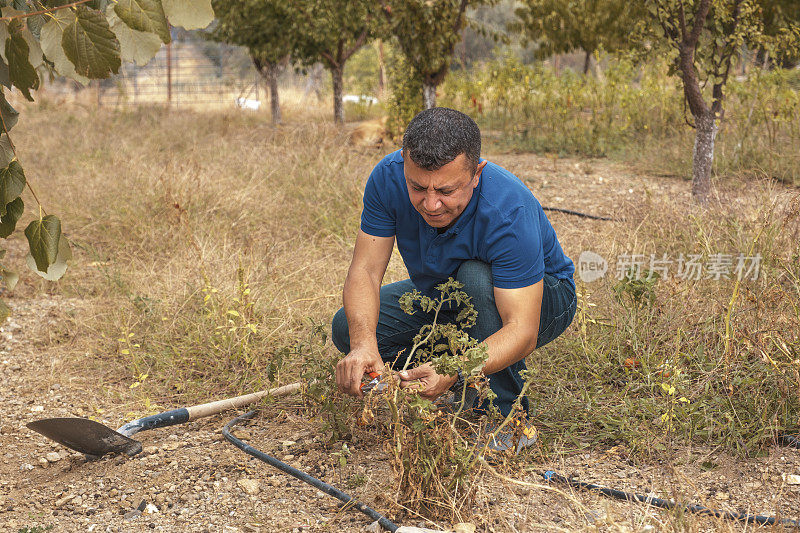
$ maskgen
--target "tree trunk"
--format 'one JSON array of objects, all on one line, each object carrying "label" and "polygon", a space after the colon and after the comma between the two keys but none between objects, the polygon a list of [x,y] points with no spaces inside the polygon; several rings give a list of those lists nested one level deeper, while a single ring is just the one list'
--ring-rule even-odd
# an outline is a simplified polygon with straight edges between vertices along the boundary
[{"label": "tree trunk", "polygon": [[695,117],[696,125],[696,133],[693,153],[692,186],[692,195],[702,204],[708,203],[711,187],[710,179],[713,162],[715,140],[718,130],[718,124],[713,112],[709,112]]},{"label": "tree trunk", "polygon": [[585,77],[588,73],[591,63],[591,55],[592,55],[590,51],[586,51],[585,54],[584,64],[583,69],[583,73]]},{"label": "tree trunk", "polygon": [[343,70],[342,66],[332,67],[331,71],[333,91],[334,122],[341,124],[344,122],[343,95]]},{"label": "tree trunk", "polygon": [[278,71],[279,67],[275,65],[270,64],[267,68],[267,81],[270,92],[270,103],[272,120],[273,124],[280,124],[282,120],[278,89]]},{"label": "tree trunk", "polygon": [[[279,73],[283,63],[274,63],[266,61],[254,56],[250,56],[257,70],[266,81],[270,92],[270,99],[272,122],[277,125],[282,121],[279,99],[278,87],[277,82]],[[258,98],[258,91],[255,96]]]},{"label": "tree trunk", "polygon": [[428,82],[423,82],[423,100],[425,109],[430,109],[436,106],[436,85],[432,84]]}]

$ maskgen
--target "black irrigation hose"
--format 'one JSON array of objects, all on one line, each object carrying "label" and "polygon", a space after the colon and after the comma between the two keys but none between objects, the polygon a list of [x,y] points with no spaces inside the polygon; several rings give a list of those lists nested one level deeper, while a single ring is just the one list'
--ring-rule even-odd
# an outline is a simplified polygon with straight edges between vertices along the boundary
[{"label": "black irrigation hose", "polygon": [[685,504],[659,498],[626,492],[564,477],[553,471],[547,471],[540,474],[546,482],[555,481],[575,488],[597,492],[612,498],[648,504],[655,507],[667,509],[680,509],[702,515],[764,525],[785,525],[800,529],[800,521],[742,513],[735,513],[708,508],[697,504]]},{"label": "black irrigation hose", "polygon": [[[643,503],[659,508],[670,509],[680,509],[701,515],[764,525],[783,525],[800,529],[800,520],[780,519],[773,517],[743,513],[736,513],[713,509],[697,504],[685,504],[650,496],[627,492],[573,479],[567,478],[553,471],[547,471],[540,474],[547,483],[554,481],[579,489],[593,491],[615,499]],[[399,527],[373,509],[359,502],[349,495],[253,447],[232,435],[229,429],[243,421],[253,418],[258,411],[253,410],[245,414],[235,418],[225,425],[222,432],[226,439],[246,453],[300,480],[313,486],[319,490],[344,502],[345,508],[351,506],[378,522],[385,529],[394,533]],[[783,434],[778,438],[780,442],[790,447],[800,449],[800,435]]]},{"label": "black irrigation hose", "polygon": [[231,434],[230,428],[243,421],[253,418],[257,411],[253,410],[245,414],[233,419],[224,426],[222,433],[227,440],[246,453],[314,487],[323,492],[340,500],[346,505],[342,508],[353,507],[379,523],[385,529],[394,533],[399,527],[373,509],[359,502],[354,498],[330,485],[319,480],[249,445]]},{"label": "black irrigation hose", "polygon": [[789,434],[781,434],[778,438],[779,442],[785,445],[796,449],[800,449],[800,434],[795,435]]},{"label": "black irrigation hose", "polygon": [[616,219],[600,216],[587,214],[580,212],[567,209],[552,207],[542,206],[542,209],[546,211],[550,211],[562,213],[581,217],[596,220],[608,221],[612,221]]}]

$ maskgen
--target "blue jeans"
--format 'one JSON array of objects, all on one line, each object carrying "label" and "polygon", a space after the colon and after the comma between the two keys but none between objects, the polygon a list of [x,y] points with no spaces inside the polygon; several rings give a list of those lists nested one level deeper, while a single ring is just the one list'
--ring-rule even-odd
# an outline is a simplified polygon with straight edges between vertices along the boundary
[{"label": "blue jeans", "polygon": [[[394,368],[401,368],[405,361],[397,358],[399,351],[411,349],[413,339],[423,325],[433,323],[433,313],[426,313],[415,303],[415,313],[409,316],[400,307],[398,301],[400,296],[415,289],[410,279],[384,285],[380,291],[380,310],[376,333],[379,352],[384,362],[392,364]],[[472,297],[472,302],[478,314],[476,324],[467,332],[480,343],[503,327],[495,304],[490,265],[474,259],[463,263],[457,273],[456,279],[465,285],[463,290]],[[570,280],[564,280],[545,274],[543,281],[543,295],[537,344],[537,348],[546,345],[563,333],[573,320],[577,303],[574,285]],[[519,373],[526,368],[524,358],[506,368],[488,376],[490,387],[497,396],[493,403],[505,417],[510,411],[513,403],[520,394],[524,382]],[[332,320],[332,340],[337,349],[345,354],[350,352],[349,330],[344,309],[340,308]],[[454,322],[458,310],[443,310],[440,314],[440,322]],[[529,406],[528,399],[523,397],[522,404],[526,412]]]}]

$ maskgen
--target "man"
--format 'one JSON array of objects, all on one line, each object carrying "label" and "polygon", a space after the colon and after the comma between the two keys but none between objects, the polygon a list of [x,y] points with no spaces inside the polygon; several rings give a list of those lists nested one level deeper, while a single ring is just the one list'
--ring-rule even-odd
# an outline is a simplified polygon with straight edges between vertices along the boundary
[{"label": "man", "polygon": [[[383,370],[385,361],[397,365],[398,354],[411,348],[413,338],[422,326],[433,322],[433,315],[418,308],[412,316],[402,312],[397,299],[414,288],[436,298],[435,286],[451,276],[462,282],[477,311],[477,323],[467,332],[488,346],[488,358],[482,370],[497,398],[493,401],[503,415],[508,414],[523,385],[519,372],[525,368],[524,357],[559,336],[573,320],[576,307],[573,262],[565,255],[537,199],[517,177],[497,165],[480,159],[481,137],[477,125],[465,114],[446,108],[433,108],[419,113],[408,125],[401,150],[388,155],[372,171],[365,189],[361,225],[343,291],[344,307],[335,314],[331,328],[334,345],[346,356],[337,364],[336,381],[340,391],[359,397],[363,374]],[[401,387],[416,386],[422,396],[433,399],[449,390],[458,377],[437,375],[430,364],[422,364],[400,373]],[[395,241],[411,278],[380,287]],[[440,319],[454,321],[457,310],[444,312]]]}]

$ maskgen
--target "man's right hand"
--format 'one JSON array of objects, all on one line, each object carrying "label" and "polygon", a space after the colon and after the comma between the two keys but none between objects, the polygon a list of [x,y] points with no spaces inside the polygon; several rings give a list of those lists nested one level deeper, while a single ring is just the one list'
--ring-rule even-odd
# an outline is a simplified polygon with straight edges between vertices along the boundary
[{"label": "man's right hand", "polygon": [[376,347],[361,347],[353,349],[343,358],[338,363],[336,369],[336,382],[339,390],[349,395],[361,397],[364,394],[360,391],[363,375],[370,372],[382,372],[384,364]]}]

